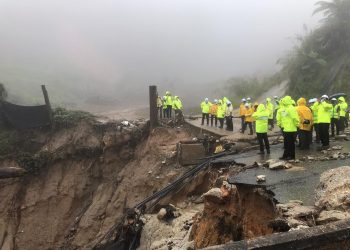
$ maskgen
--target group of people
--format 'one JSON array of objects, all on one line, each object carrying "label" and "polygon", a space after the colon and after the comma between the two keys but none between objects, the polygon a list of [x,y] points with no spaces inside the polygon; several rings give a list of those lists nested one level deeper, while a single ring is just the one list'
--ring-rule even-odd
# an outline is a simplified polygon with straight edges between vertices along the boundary
[{"label": "group of people", "polygon": [[[303,150],[309,149],[312,139],[312,134],[315,130],[316,138],[316,143],[322,143],[320,149],[324,150],[329,148],[329,135],[335,136],[343,133],[348,124],[348,105],[344,97],[334,98],[330,99],[326,94],[319,98],[313,98],[308,101],[304,98],[299,98],[296,103],[289,95],[282,98],[275,96],[273,101],[268,97],[264,103],[256,103],[252,104],[251,98],[243,98],[239,108],[239,117],[241,120],[241,134],[249,127],[249,134],[253,135],[254,128],[257,135],[260,147],[260,154],[270,153],[270,147],[267,132],[273,129],[275,122],[281,130],[284,140],[284,153],[281,159],[286,160],[291,160],[295,159],[295,143],[298,137],[298,147]],[[202,117],[202,126],[206,122],[208,126],[211,120],[211,126],[217,126],[217,121],[220,122],[219,128],[223,128],[225,118],[226,120],[226,129],[233,132],[233,110],[232,103],[225,97],[212,103],[207,98],[201,103]]]},{"label": "group of people", "polygon": [[181,100],[178,96],[174,96],[168,91],[167,90],[165,94],[163,97],[159,96],[157,98],[157,107],[159,114],[159,116],[162,120],[163,116],[165,118],[172,118],[172,114],[174,110],[175,116],[182,113],[183,109],[183,105]]}]

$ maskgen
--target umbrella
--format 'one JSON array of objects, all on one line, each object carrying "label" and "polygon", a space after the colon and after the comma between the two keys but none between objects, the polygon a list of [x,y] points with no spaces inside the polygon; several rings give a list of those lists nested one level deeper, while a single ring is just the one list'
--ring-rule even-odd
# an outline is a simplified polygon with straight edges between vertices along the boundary
[{"label": "umbrella", "polygon": [[328,98],[330,99],[334,98],[338,99],[340,97],[344,97],[348,96],[344,93],[337,93],[332,95]]}]

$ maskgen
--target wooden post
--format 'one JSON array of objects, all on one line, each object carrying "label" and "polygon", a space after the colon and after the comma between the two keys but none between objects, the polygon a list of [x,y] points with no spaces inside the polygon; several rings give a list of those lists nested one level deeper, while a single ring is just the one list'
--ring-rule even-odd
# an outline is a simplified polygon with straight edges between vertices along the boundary
[{"label": "wooden post", "polygon": [[45,85],[41,85],[42,90],[44,97],[46,106],[49,113],[50,121],[52,125],[53,118],[51,106],[47,90],[46,91],[46,87]]},{"label": "wooden post", "polygon": [[158,98],[157,90],[157,86],[152,85],[154,86],[149,86],[149,92],[150,110],[150,125],[151,129],[155,128],[158,124],[158,118],[157,101],[157,96]]}]

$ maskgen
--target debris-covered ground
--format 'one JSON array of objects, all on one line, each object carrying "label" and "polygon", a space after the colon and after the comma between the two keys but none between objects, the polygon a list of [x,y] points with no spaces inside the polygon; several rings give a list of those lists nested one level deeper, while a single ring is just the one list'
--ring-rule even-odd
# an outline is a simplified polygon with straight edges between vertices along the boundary
[{"label": "debris-covered ground", "polygon": [[[198,163],[206,159],[208,153],[215,149],[226,150],[230,153],[218,159],[213,158],[207,166],[186,180],[177,188],[151,205],[141,216],[143,229],[139,242],[139,249],[196,249],[281,232],[311,227],[349,218],[349,204],[350,167],[340,167],[348,163],[350,150],[343,136],[332,142],[332,149],[325,151],[298,152],[298,160],[293,162],[282,162],[277,160],[281,145],[276,145],[271,156],[256,156],[256,142],[254,137],[225,137],[221,139],[196,135],[194,130],[186,126],[176,126],[171,120],[163,122],[163,127],[150,130],[145,120],[125,121],[113,121],[97,119],[85,113],[68,113],[63,110],[55,114],[55,126],[48,130],[16,131],[2,126],[0,133],[0,175],[5,179],[0,180],[0,250],[29,249],[92,249],[98,243],[113,239],[113,234],[106,238],[106,233],[123,220],[126,211],[187,173]],[[275,144],[280,143],[281,137],[272,133],[271,138]],[[296,186],[309,188],[295,190]],[[313,184],[308,185],[305,180]]]},{"label": "debris-covered ground", "polygon": [[[0,180],[0,249],[91,249],[99,239],[124,213],[125,208],[134,206],[138,202],[172,181],[186,169],[177,167],[176,158],[176,145],[181,140],[187,140],[192,138],[185,128],[158,128],[149,132],[148,123],[144,121],[135,121],[125,125],[122,121],[98,123],[93,119],[83,119],[72,126],[45,131],[31,131],[23,132],[2,128],[2,143],[8,137],[5,133],[12,135],[17,150],[10,149],[1,155],[0,170],[9,167],[15,167],[24,171],[22,177]],[[24,137],[24,142],[20,143]]]}]

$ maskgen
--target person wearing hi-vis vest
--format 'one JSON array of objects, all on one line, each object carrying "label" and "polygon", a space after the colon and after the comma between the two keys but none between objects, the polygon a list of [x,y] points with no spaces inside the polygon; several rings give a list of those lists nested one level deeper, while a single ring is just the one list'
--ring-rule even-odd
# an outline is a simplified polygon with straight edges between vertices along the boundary
[{"label": "person wearing hi-vis vest", "polygon": [[329,148],[329,129],[331,121],[331,111],[333,107],[329,102],[329,97],[326,95],[322,95],[320,103],[318,109],[318,114],[317,112],[318,117],[319,131],[320,138],[322,145],[321,149],[324,150]]},{"label": "person wearing hi-vis vest", "polygon": [[268,120],[270,115],[270,111],[266,109],[264,104],[259,104],[257,108],[256,112],[253,113],[252,117],[255,121],[255,124],[256,128],[255,128],[258,140],[260,146],[260,150],[259,154],[265,154],[264,150],[266,147],[266,153],[270,155],[270,149],[268,137],[267,133],[268,131]]},{"label": "person wearing hi-vis vest", "polygon": [[346,125],[346,114],[348,106],[348,104],[346,102],[344,97],[339,97],[338,101],[339,111],[339,131],[343,133],[345,129]]},{"label": "person wearing hi-vis vest", "polygon": [[209,124],[209,115],[211,104],[212,103],[210,103],[208,98],[204,98],[206,99],[202,102],[200,106],[201,106],[202,116],[202,121],[201,125],[204,125],[204,121],[206,118],[206,122],[208,126]]},{"label": "person wearing hi-vis vest", "polygon": [[331,112],[331,136],[334,137],[335,137],[335,134],[339,135],[339,107],[338,102],[336,98],[332,98],[331,101],[332,107],[333,105]]}]

